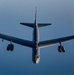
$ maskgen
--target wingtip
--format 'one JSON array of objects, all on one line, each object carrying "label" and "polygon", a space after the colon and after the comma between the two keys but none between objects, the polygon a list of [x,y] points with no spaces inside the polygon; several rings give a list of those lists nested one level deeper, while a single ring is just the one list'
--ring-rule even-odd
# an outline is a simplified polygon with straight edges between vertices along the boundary
[{"label": "wingtip", "polygon": [[22,23],[21,23],[19,24],[24,24]]}]

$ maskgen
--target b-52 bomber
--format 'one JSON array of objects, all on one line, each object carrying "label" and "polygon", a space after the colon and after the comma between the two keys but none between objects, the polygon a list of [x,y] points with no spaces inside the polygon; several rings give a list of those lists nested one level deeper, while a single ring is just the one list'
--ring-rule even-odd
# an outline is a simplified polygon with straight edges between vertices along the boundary
[{"label": "b-52 bomber", "polygon": [[33,28],[33,41],[30,41],[18,38],[11,36],[10,36],[3,34],[0,33],[0,38],[4,39],[5,40],[10,41],[10,44],[8,44],[7,49],[9,51],[13,51],[14,49],[14,45],[11,43],[13,42],[17,44],[18,44],[32,48],[32,59],[33,63],[38,64],[40,60],[40,48],[41,48],[52,45],[57,44],[59,43],[58,50],[60,52],[65,52],[65,50],[61,43],[64,42],[71,40],[73,40],[74,39],[74,35],[60,38],[54,39],[43,41],[39,41],[39,29],[40,27],[44,27],[49,25],[53,25],[50,23],[38,23],[37,20],[37,7],[35,10],[35,19],[34,23],[21,23],[19,24],[23,25]]}]

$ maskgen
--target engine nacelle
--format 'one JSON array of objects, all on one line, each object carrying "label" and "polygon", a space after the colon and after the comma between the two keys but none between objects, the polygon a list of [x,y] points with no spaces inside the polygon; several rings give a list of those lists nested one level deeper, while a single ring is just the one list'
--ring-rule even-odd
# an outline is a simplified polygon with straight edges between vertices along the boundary
[{"label": "engine nacelle", "polygon": [[62,48],[62,52],[65,52],[65,49],[62,45],[61,50]]},{"label": "engine nacelle", "polygon": [[14,45],[12,44],[8,44],[7,49],[7,51],[13,51],[14,49]]},{"label": "engine nacelle", "polygon": [[62,52],[61,47],[62,46],[58,46],[58,51],[61,52]]},{"label": "engine nacelle", "polygon": [[61,52],[65,52],[65,50],[63,46],[58,46],[58,51]]}]

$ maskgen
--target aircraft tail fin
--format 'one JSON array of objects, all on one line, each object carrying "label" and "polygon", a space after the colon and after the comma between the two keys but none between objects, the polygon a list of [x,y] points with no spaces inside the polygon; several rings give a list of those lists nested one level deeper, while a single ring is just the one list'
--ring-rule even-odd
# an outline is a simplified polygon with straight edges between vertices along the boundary
[{"label": "aircraft tail fin", "polygon": [[39,28],[40,27],[44,27],[52,24],[50,23],[37,23],[37,7],[35,9],[35,22],[33,23],[20,23],[20,24],[33,28],[35,27],[33,26],[37,24]]}]

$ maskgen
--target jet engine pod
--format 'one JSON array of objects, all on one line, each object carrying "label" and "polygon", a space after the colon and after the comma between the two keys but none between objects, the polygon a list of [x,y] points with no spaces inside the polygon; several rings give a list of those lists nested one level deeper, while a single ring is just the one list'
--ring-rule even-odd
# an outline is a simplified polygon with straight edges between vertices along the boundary
[{"label": "jet engine pod", "polygon": [[65,50],[63,46],[58,46],[58,51],[61,52],[65,52]]},{"label": "jet engine pod", "polygon": [[62,45],[61,50],[62,48],[62,52],[65,52],[65,49]]},{"label": "jet engine pod", "polygon": [[62,52],[61,47],[62,46],[58,46],[58,51],[61,52]]},{"label": "jet engine pod", "polygon": [[7,49],[7,51],[13,51],[14,49],[14,45],[12,44],[8,44]]}]

